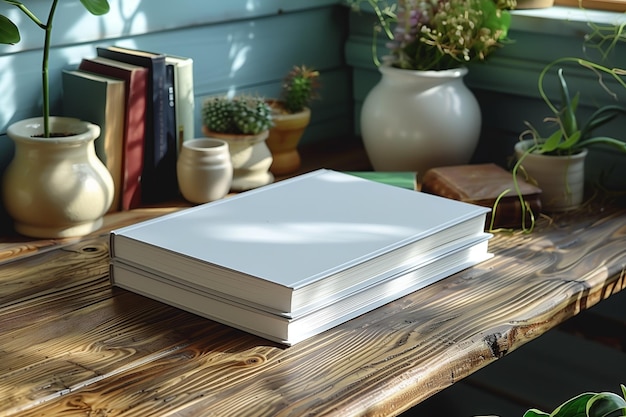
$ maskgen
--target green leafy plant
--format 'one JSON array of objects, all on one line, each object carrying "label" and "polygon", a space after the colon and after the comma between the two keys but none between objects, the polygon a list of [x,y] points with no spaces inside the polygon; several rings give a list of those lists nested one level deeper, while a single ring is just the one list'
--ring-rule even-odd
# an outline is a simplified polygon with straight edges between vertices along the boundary
[{"label": "green leafy plant", "polygon": [[284,80],[282,85],[281,98],[283,104],[282,108],[288,113],[296,113],[301,111],[310,104],[313,99],[318,98],[318,90],[320,86],[319,81],[319,72],[303,65],[293,67]]},{"label": "green leafy plant", "polygon": [[[598,73],[608,73],[621,85],[626,88],[626,83],[620,76],[621,72],[586,60],[575,58],[564,58],[553,61],[545,67],[540,74],[538,82],[540,95],[553,114],[543,120],[552,124],[554,131],[546,136],[541,135],[530,123],[525,122],[529,128],[520,135],[521,139],[531,139],[532,143],[517,160],[512,170],[514,185],[522,207],[522,215],[525,222],[528,208],[520,192],[517,180],[524,160],[529,154],[534,153],[565,156],[574,154],[589,146],[601,144],[611,146],[622,152],[626,153],[626,143],[616,138],[605,136],[597,136],[593,134],[594,130],[614,119],[620,115],[626,115],[626,107],[616,104],[606,105],[597,109],[584,123],[579,120],[577,113],[580,96],[578,92],[572,97],[562,69],[559,67],[557,71],[560,95],[560,106],[555,105],[545,93],[544,84],[545,77],[552,68],[560,64],[568,61],[577,63]],[[527,231],[532,231],[533,225],[527,228],[524,221],[522,228]]]},{"label": "green leafy plant", "polygon": [[484,60],[495,50],[502,45],[502,41],[506,39],[511,18],[507,10],[515,7],[516,0],[400,0],[392,2],[385,0],[348,0],[354,10],[359,10],[362,3],[366,3],[373,8],[378,21],[375,31],[373,53],[376,64],[379,64],[376,54],[376,33],[383,32],[390,41],[388,47],[391,53],[390,62],[395,67],[418,70],[438,70],[455,68],[474,60]]},{"label": "green leafy plant", "polygon": [[[21,2],[16,0],[0,0],[8,4],[16,7],[28,17],[34,23],[45,32],[42,62],[42,83],[43,105],[44,133],[44,137],[50,137],[49,121],[50,115],[49,83],[48,64],[51,36],[56,8],[59,0],[52,0],[47,19],[44,23]],[[0,43],[7,44],[17,44],[21,39],[20,32],[16,25],[4,15],[0,15]],[[107,0],[80,0],[85,9],[92,14],[97,16],[106,14],[109,10],[109,4]]]},{"label": "green leafy plant", "polygon": [[622,398],[617,394],[610,392],[605,392],[595,393],[591,392],[578,395],[570,399],[562,404],[550,413],[545,412],[535,409],[527,410],[523,417],[613,417],[626,416],[626,387],[621,384]]},{"label": "green leafy plant", "polygon": [[[626,107],[615,104],[607,105],[598,109],[582,124],[577,117],[577,110],[580,97],[579,92],[572,98],[561,67],[558,71],[558,75],[561,103],[559,107],[551,102],[544,90],[544,77],[556,62],[544,68],[539,78],[539,90],[541,96],[554,115],[543,120],[556,124],[556,128],[553,133],[548,136],[542,136],[531,124],[526,123],[529,129],[522,134],[523,139],[526,134],[530,134],[535,145],[528,149],[528,153],[532,152],[550,155],[568,155],[579,151],[583,148],[596,144],[603,144],[612,146],[626,153],[626,143],[615,138],[603,136],[594,136],[592,131],[612,120],[620,114],[626,115]],[[587,66],[593,65],[594,70],[598,67],[605,68],[589,62],[585,64],[582,59],[576,61]],[[621,78],[617,77],[618,82],[626,86]]]},{"label": "green leafy plant", "polygon": [[268,129],[272,126],[272,113],[271,108],[263,98],[244,95],[230,98],[226,96],[216,96],[206,99],[203,105],[202,112],[202,119],[204,124],[209,131],[221,133],[255,135],[260,133]]}]

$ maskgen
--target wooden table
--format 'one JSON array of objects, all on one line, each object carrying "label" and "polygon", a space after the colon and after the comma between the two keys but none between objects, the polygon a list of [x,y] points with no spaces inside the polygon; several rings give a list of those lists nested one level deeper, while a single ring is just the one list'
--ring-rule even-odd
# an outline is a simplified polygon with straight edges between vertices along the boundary
[{"label": "wooden table", "polygon": [[596,202],[574,213],[543,220],[533,234],[498,233],[489,244],[494,258],[289,348],[265,340],[109,285],[107,230],[176,210],[180,207],[144,209],[109,215],[102,231],[80,240],[36,241],[16,237],[0,240],[0,416],[44,416],[263,416],[356,415],[379,416],[396,415],[477,370],[501,358],[570,317],[626,287],[626,207]]}]

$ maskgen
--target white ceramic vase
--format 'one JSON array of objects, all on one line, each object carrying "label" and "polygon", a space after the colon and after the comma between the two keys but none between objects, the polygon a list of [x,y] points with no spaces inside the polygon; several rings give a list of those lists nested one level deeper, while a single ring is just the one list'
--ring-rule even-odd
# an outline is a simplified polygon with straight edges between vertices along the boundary
[{"label": "white ceramic vase", "polygon": [[224,140],[228,143],[232,166],[233,166],[233,176],[231,186],[231,190],[236,191],[244,191],[256,188],[274,182],[274,176],[269,170],[273,160],[272,155],[266,143],[269,133],[268,129],[256,135],[240,135],[219,133],[210,131],[203,125],[203,132],[207,137]]},{"label": "white ceramic vase", "polygon": [[[568,156],[558,156],[529,153],[523,159],[521,165],[526,172],[542,191],[541,196],[542,210],[548,212],[555,212],[571,210],[580,206],[584,198],[585,169],[585,159],[588,152],[586,148],[582,151]],[[524,155],[526,150],[534,143],[531,139],[515,143],[515,152],[518,160]]]},{"label": "white ceramic vase", "polygon": [[177,162],[177,177],[180,191],[184,198],[193,203],[205,203],[223,198],[230,190],[233,174],[233,169],[230,157],[228,143],[222,140],[209,138],[199,138],[183,142]]},{"label": "white ceramic vase", "polygon": [[104,215],[112,204],[114,193],[114,186],[112,178],[106,167],[95,154],[94,140],[101,134],[99,126],[72,118],[52,117],[50,121],[50,129],[52,133],[73,133],[69,136],[43,138],[43,118],[39,117],[20,121],[9,126],[7,134],[15,142],[15,152],[14,157],[6,169],[3,179],[3,199],[7,211],[14,220],[14,227],[18,233],[28,236],[42,238],[57,238],[82,236],[98,229],[102,224]]},{"label": "white ceramic vase", "polygon": [[481,126],[481,113],[479,105],[472,92],[465,86],[463,78],[468,72],[467,68],[462,68],[438,71],[423,71],[400,69],[385,64],[379,67],[382,77],[379,82],[369,93],[364,101],[360,117],[361,134],[367,154],[374,169],[378,171],[416,171],[422,174],[430,168],[440,166],[464,164],[469,162],[478,143]]}]

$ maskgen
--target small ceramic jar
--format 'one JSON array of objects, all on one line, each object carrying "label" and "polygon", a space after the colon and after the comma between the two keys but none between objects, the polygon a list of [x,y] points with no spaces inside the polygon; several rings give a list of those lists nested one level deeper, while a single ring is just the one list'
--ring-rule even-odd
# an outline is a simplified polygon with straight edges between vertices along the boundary
[{"label": "small ceramic jar", "polygon": [[204,203],[221,199],[229,192],[233,175],[233,167],[231,162],[228,143],[222,140],[210,138],[199,138],[183,142],[177,163],[177,173],[179,188],[184,198],[193,203]]}]

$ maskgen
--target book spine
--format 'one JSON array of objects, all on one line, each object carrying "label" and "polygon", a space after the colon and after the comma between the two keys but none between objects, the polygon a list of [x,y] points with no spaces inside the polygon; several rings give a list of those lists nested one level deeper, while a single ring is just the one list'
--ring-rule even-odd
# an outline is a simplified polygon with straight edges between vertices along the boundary
[{"label": "book spine", "polygon": [[175,198],[178,194],[178,189],[176,169],[176,165],[178,150],[178,130],[176,118],[175,95],[174,65],[167,63],[164,90],[165,94],[164,123],[166,140],[157,144],[158,148],[156,151],[155,158],[158,162],[156,175],[160,190],[159,200],[165,200]]},{"label": "book spine", "polygon": [[127,210],[141,206],[141,177],[143,168],[146,116],[146,94],[148,70],[142,66],[134,69],[125,69],[89,59],[83,59],[79,65],[79,69],[107,76],[116,77],[125,81],[126,91],[126,100],[125,111],[122,168],[121,210]]},{"label": "book spine", "polygon": [[[63,111],[66,116],[73,117],[99,125],[101,131],[100,135],[94,142],[96,154],[106,167],[111,175],[114,185],[114,194],[113,201],[108,211],[111,212],[120,210],[121,201],[124,122],[125,85],[121,80],[110,78],[103,78],[97,79],[82,71],[71,71],[65,70],[62,75],[63,89]],[[89,100],[84,99],[89,96]]]},{"label": "book spine", "polygon": [[97,48],[97,55],[103,57],[149,68],[150,74],[148,83],[146,132],[144,146],[144,159],[141,183],[142,203],[156,203],[164,200],[162,186],[159,182],[157,167],[160,165],[159,150],[167,146],[167,140],[165,124],[165,110],[166,106],[165,87],[166,74],[165,55],[161,54],[145,55],[136,55],[129,51],[112,50],[107,48]]},{"label": "book spine", "polygon": [[174,75],[175,79],[175,96],[176,118],[178,129],[178,137],[177,148],[179,152],[183,142],[195,138],[194,123],[195,100],[194,95],[193,70],[193,61],[189,58],[177,62]]}]

